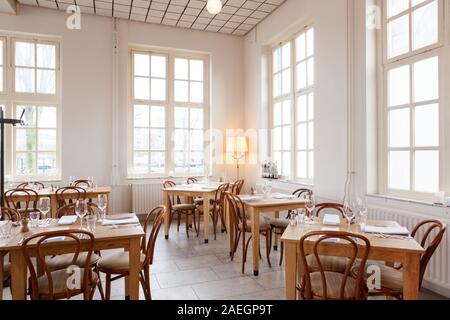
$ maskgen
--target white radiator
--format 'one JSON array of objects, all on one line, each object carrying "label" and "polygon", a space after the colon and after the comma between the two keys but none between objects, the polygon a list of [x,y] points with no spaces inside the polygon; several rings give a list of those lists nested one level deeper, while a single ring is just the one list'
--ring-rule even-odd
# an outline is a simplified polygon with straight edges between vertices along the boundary
[{"label": "white radiator", "polygon": [[[450,256],[449,252],[450,248],[450,236],[448,235],[449,229],[447,231],[443,238],[441,243],[429,263],[424,278],[424,286],[431,290],[438,292],[448,297],[450,296]],[[392,220],[396,221],[410,230],[412,230],[416,224],[423,220],[435,218],[429,216],[393,209],[389,209],[382,207],[374,207],[369,208],[369,219],[380,220]],[[449,227],[449,222],[441,219],[442,223],[447,223],[447,227]]]},{"label": "white radiator", "polygon": [[163,204],[162,191],[162,187],[160,183],[155,183],[153,184],[136,184],[132,185],[132,209],[134,213],[139,214],[143,214],[147,213],[156,206]]}]

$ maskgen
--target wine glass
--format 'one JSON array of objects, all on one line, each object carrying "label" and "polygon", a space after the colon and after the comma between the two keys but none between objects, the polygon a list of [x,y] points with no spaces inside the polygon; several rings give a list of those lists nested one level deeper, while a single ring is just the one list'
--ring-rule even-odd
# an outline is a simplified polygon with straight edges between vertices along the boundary
[{"label": "wine glass", "polygon": [[88,176],[88,184],[90,188],[93,188],[94,186],[94,177],[92,176]]},{"label": "wine glass", "polygon": [[305,209],[297,209],[297,220],[299,224],[303,224],[305,219]]},{"label": "wine glass", "polygon": [[[41,212],[41,216],[42,220],[44,220],[46,219],[46,217],[50,210],[50,198],[48,197],[43,197],[39,199],[39,211]],[[44,226],[46,224],[45,221],[43,222]]]},{"label": "wine glass", "polygon": [[352,209],[352,207],[348,201],[344,201],[343,209],[344,213],[344,217],[346,218],[348,225],[348,229],[350,229],[351,224],[354,218],[355,218],[355,214],[354,205]]},{"label": "wine glass", "polygon": [[69,176],[69,186],[73,186],[75,181],[75,176]]},{"label": "wine glass", "polygon": [[263,193],[265,198],[268,198],[270,193],[272,189],[272,187],[269,181],[267,181],[263,184],[262,189]]},{"label": "wine glass", "polygon": [[316,203],[315,202],[315,197],[312,195],[306,200],[305,205],[305,206],[308,212],[307,217],[307,223],[313,223],[314,219],[314,212]]},{"label": "wine glass", "polygon": [[99,216],[99,220],[102,221],[103,221],[105,216],[105,212],[107,205],[106,196],[102,194],[100,194],[97,199],[98,205],[99,211],[100,209]]},{"label": "wine glass", "polygon": [[361,231],[364,231],[365,227],[367,223],[367,213],[368,211],[367,202],[365,198],[358,198],[357,201],[358,214],[360,229],[361,227]]},{"label": "wine glass", "polygon": [[83,219],[86,214],[87,214],[87,205],[84,199],[80,199],[76,201],[75,209],[75,213],[78,217],[80,220],[81,228],[83,228]]}]

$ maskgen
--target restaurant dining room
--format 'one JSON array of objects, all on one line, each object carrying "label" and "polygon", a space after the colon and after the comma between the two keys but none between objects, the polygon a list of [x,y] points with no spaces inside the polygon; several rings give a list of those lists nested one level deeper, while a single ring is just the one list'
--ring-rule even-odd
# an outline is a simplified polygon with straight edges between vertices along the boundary
[{"label": "restaurant dining room", "polygon": [[85,305],[110,300],[145,300],[167,312],[195,319],[237,315],[272,316],[312,300],[351,300],[353,304],[382,303],[386,307],[406,300],[450,300],[450,238],[446,229],[450,221],[450,0],[0,0],[0,204],[0,307],[21,300],[74,300]]}]

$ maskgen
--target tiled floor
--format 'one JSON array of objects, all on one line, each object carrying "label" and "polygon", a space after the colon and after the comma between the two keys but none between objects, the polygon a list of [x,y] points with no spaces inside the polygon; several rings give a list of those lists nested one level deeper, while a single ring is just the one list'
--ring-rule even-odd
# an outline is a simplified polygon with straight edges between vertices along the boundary
[{"label": "tiled floor", "polygon": [[[265,255],[264,238],[261,239],[261,252],[263,256],[260,265],[260,275],[256,277],[252,275],[251,248],[248,253],[245,274],[241,274],[241,262],[243,258],[239,249],[233,262],[230,260],[226,234],[217,234],[217,240],[214,240],[211,229],[209,244],[204,244],[202,236],[197,239],[192,231],[188,240],[183,227],[178,234],[174,225],[170,233],[170,239],[165,241],[162,229],[157,241],[155,250],[154,263],[151,269],[151,276],[152,298],[158,300],[191,300],[206,299],[265,300],[275,300],[284,299],[284,268],[278,266],[279,252],[272,250],[271,256],[272,268],[269,268]],[[123,279],[112,282],[112,299],[124,299],[124,286]],[[420,297],[424,299],[442,299],[442,297],[428,291],[423,291]],[[4,299],[11,299],[9,288],[4,288]],[[113,251],[103,251],[103,255],[109,254]],[[100,299],[98,291],[94,299]],[[140,296],[143,300],[142,289]]]}]

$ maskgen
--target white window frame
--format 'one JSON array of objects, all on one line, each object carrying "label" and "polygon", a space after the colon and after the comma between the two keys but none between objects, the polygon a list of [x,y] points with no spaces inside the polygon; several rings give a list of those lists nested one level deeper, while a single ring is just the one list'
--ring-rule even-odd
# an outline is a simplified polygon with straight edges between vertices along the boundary
[{"label": "white window frame", "polygon": [[[378,152],[378,170],[379,174],[378,185],[379,193],[398,198],[430,202],[436,201],[436,194],[414,191],[415,167],[414,161],[415,151],[439,151],[439,190],[447,191],[445,164],[446,152],[445,147],[446,143],[445,132],[446,124],[444,108],[445,103],[444,91],[445,93],[443,68],[445,61],[442,50],[444,46],[445,22],[444,2],[438,0],[438,41],[431,45],[415,50],[412,45],[413,40],[412,11],[429,4],[434,0],[427,0],[422,3],[392,17],[387,19],[387,0],[382,0],[382,28],[381,35],[378,39],[379,51],[378,60],[380,66],[378,84],[380,97],[378,111],[379,127]],[[418,102],[413,101],[413,83],[414,79],[413,68],[414,63],[429,59],[437,56],[439,63],[439,98],[434,100]],[[418,106],[425,106],[432,104],[439,104],[439,147],[414,147],[414,109]],[[392,107],[388,107],[388,74],[390,70],[409,65],[410,67],[410,101],[407,105]],[[388,57],[388,41],[387,28],[388,22],[401,16],[406,13],[410,15],[409,24],[409,52],[390,59]],[[403,148],[389,148],[389,110],[410,108],[410,146]],[[410,151],[410,190],[398,190],[389,188],[389,151]]]},{"label": "white window frame", "polygon": [[3,87],[4,88],[0,88],[0,100],[2,96],[6,94],[7,90],[6,72],[7,64],[7,56],[6,51],[7,41],[6,37],[0,36],[0,42],[2,42],[2,54],[3,60],[0,60],[0,65],[2,68],[2,72],[0,72],[0,77],[2,81]]},{"label": "white window frame", "polygon": [[[180,173],[176,172],[174,167],[174,143],[171,139],[175,129],[174,119],[174,107],[184,107],[189,108],[201,107],[203,111],[203,130],[205,135],[203,150],[207,150],[207,139],[206,135],[210,130],[210,58],[208,54],[203,54],[172,50],[165,50],[133,46],[129,48],[129,58],[128,113],[128,126],[127,161],[128,165],[127,174],[129,180],[163,178],[169,176],[179,178],[185,178],[194,175],[203,175],[206,171],[209,175],[210,167],[205,168],[205,172],[200,173],[187,171]],[[134,149],[134,114],[133,109],[135,104],[164,106],[165,110],[165,171],[158,173],[135,173],[133,157]],[[150,55],[166,56],[166,101],[139,100],[134,99],[134,63],[133,54],[140,53]],[[204,62],[203,67],[204,100],[203,103],[180,102],[175,102],[174,89],[175,84],[174,63],[176,58],[201,60]],[[211,155],[206,153],[204,156],[206,167],[210,163]]]},{"label": "white window frame", "polygon": [[[315,55],[315,49],[312,56],[306,55],[306,58],[297,62],[296,59],[296,39],[303,34],[305,34],[312,29],[316,32],[313,23],[305,26],[298,32],[294,33],[291,37],[270,47],[268,63],[269,83],[268,89],[269,99],[269,127],[271,131],[269,141],[270,149],[270,153],[273,160],[275,159],[275,151],[273,145],[274,113],[274,107],[277,103],[289,100],[291,104],[291,147],[289,151],[291,155],[290,177],[281,176],[281,180],[292,180],[297,183],[312,186],[314,183],[314,173],[312,177],[304,178],[299,178],[297,170],[297,154],[302,151],[297,148],[297,126],[302,122],[298,121],[297,114],[298,97],[304,95],[308,96],[310,93],[314,94],[316,79],[314,74],[314,84],[305,86],[307,87],[297,90],[297,65],[312,58],[314,59],[314,66],[316,62]],[[274,76],[273,65],[273,56],[275,50],[282,47],[289,42],[291,43],[291,61],[290,65],[291,71],[291,89],[289,94],[282,94],[278,97],[273,97]],[[309,174],[310,165],[314,168],[314,163],[310,164],[310,159],[307,155],[307,174]],[[308,156],[310,152],[314,154],[315,148],[308,147],[306,151]],[[314,124],[314,118],[303,123]],[[307,129],[307,135],[306,140],[309,141],[309,133]],[[314,34],[314,47],[316,38]],[[282,73],[283,68],[278,72]],[[316,135],[314,130],[313,135]],[[280,170],[280,163],[278,165]]]}]

